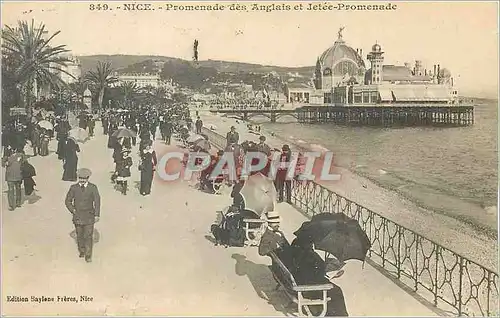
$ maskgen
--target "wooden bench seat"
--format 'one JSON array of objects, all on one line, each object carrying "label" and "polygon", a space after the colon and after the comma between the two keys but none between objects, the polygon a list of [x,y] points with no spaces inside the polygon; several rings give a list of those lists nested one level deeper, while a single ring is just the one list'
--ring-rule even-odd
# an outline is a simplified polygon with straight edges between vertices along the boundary
[{"label": "wooden bench seat", "polygon": [[[262,219],[249,218],[245,218],[243,221],[245,228],[245,234],[246,236],[245,245],[250,246],[257,246],[260,244],[260,240],[267,226],[267,221]],[[249,237],[252,233],[253,237]],[[250,226],[254,225],[254,227]]]},{"label": "wooden bench seat", "polygon": [[[263,219],[248,218],[244,218],[243,221],[245,232],[245,246],[257,246],[260,244],[260,240],[267,226],[267,221]],[[229,207],[227,207],[223,210],[216,211],[221,217],[227,214]],[[250,236],[253,235],[253,237]]]},{"label": "wooden bench seat", "polygon": [[[274,278],[278,284],[276,289],[283,287],[286,294],[298,307],[298,311],[301,316],[314,316],[309,307],[313,305],[322,307],[321,312],[317,317],[322,317],[326,316],[328,301],[332,300],[327,295],[328,291],[333,288],[333,284],[329,283],[310,285],[297,285],[296,280],[288,269],[277,256],[273,251],[270,254],[274,266],[269,266]],[[323,296],[312,300],[310,297],[304,297],[303,292],[321,291]]]}]

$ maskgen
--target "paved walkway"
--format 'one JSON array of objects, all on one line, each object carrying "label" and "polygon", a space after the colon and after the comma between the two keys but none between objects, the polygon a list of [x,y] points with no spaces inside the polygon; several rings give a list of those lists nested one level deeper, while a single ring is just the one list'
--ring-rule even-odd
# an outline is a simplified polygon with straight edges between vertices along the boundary
[{"label": "paved walkway", "polygon": [[[190,182],[165,183],[155,179],[152,196],[142,197],[134,187],[134,181],[140,178],[135,154],[129,195],[124,196],[117,192],[109,182],[110,172],[114,169],[110,151],[106,146],[106,141],[99,126],[96,130],[98,136],[81,146],[80,167],[88,167],[93,171],[92,182],[98,185],[102,199],[102,217],[96,227],[100,233],[100,240],[95,246],[93,263],[88,264],[78,258],[76,245],[69,235],[72,230],[71,216],[64,206],[64,197],[71,183],[60,181],[63,167],[54,154],[44,158],[37,157],[30,160],[37,169],[38,197],[12,212],[7,210],[6,193],[3,194],[2,211],[3,232],[2,241],[2,299],[3,315],[215,315],[276,316],[291,315],[282,306],[288,302],[281,292],[273,291],[275,284],[267,267],[269,259],[258,256],[256,248],[218,248],[211,242],[209,229],[216,217],[216,212],[229,204],[230,197],[206,194],[196,190]],[[335,281],[344,291],[349,313],[353,316],[370,315],[425,316],[436,315],[369,265],[354,262],[346,265],[344,276]],[[278,208],[283,217],[283,229],[290,239],[293,232],[306,218],[287,204],[280,204]],[[7,296],[36,297],[56,297],[55,302],[30,302],[24,303],[6,302]],[[93,301],[57,302],[57,296],[79,297],[91,296]],[[171,149],[157,141],[155,147],[158,153]]]}]

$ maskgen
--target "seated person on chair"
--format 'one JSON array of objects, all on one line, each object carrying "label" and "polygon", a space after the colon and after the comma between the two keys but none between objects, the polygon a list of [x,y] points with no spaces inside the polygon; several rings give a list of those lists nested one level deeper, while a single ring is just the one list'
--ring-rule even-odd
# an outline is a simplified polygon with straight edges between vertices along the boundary
[{"label": "seated person on chair", "polygon": [[[312,243],[296,238],[292,243],[292,261],[291,272],[295,279],[298,285],[310,285],[331,283],[334,287],[326,293],[331,300],[328,303],[326,316],[348,316],[343,293],[340,287],[334,284],[326,278],[326,265],[322,258],[314,251]],[[322,297],[322,292],[320,291],[303,292],[304,297],[309,298],[318,298]],[[321,307],[309,305],[309,308],[313,314],[317,314],[315,311],[321,312]]]},{"label": "seated person on chair", "polygon": [[214,180],[210,179],[211,175],[220,159],[220,158],[223,154],[223,151],[219,150],[216,156],[211,156],[211,161],[208,167],[201,171],[200,178],[200,183],[204,186],[211,185],[211,184]]},{"label": "seated person on chair", "polygon": [[243,187],[245,183],[245,181],[244,177],[241,177],[238,182],[235,183],[233,187],[232,191],[230,195],[233,200],[233,206],[236,206],[243,210],[244,206],[244,200],[240,192]]},{"label": "seated person on chair", "polygon": [[[264,256],[268,256],[272,251],[278,257],[287,268],[292,265],[292,249],[283,232],[279,230],[280,222],[280,218],[279,214],[275,211],[271,211],[267,213],[268,227],[263,234],[259,245],[258,250],[259,255]],[[273,262],[272,267],[274,273],[280,273],[280,270],[278,270],[278,265]],[[283,279],[280,277],[281,281]]]}]

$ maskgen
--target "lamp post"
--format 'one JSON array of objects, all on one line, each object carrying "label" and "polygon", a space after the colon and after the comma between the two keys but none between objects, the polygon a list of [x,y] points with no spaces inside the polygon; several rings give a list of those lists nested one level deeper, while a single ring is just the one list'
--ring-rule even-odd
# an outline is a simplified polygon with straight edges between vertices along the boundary
[{"label": "lamp post", "polygon": [[90,113],[92,113],[92,96],[91,92],[88,87],[87,87],[85,91],[84,92],[83,97],[83,101],[84,105],[86,105]]}]

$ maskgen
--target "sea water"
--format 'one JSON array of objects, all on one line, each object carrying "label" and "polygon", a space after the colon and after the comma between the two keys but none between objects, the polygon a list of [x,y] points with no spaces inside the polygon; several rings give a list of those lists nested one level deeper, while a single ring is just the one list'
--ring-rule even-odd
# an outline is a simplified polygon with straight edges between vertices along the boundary
[{"label": "sea water", "polygon": [[435,127],[413,127],[391,128],[339,126],[331,123],[323,124],[300,124],[289,117],[284,117],[277,123],[273,124],[263,119],[263,127],[286,139],[316,144],[334,151],[336,164],[365,177],[385,188],[393,190],[424,208],[472,223],[485,225],[484,220],[485,213],[492,216],[486,224],[487,230],[496,232],[497,180],[497,133],[498,127],[497,112],[498,102],[494,100],[476,100],[475,115],[475,125],[467,127],[439,128]]}]

